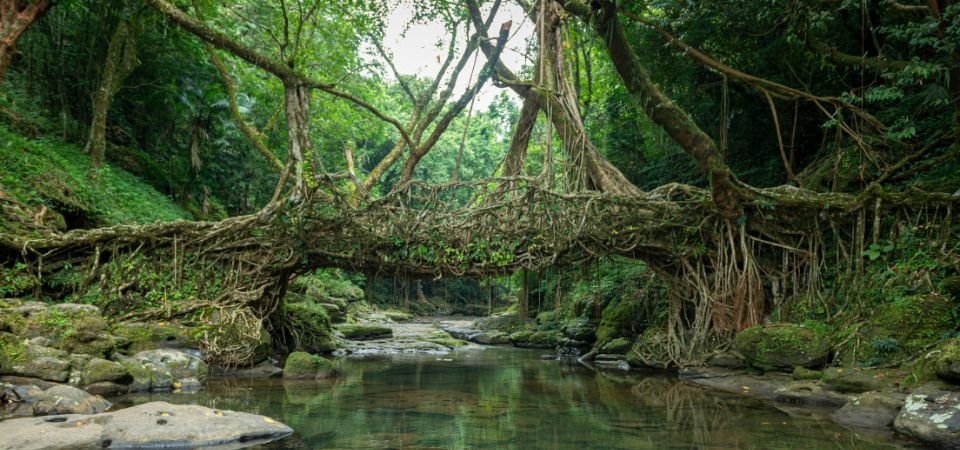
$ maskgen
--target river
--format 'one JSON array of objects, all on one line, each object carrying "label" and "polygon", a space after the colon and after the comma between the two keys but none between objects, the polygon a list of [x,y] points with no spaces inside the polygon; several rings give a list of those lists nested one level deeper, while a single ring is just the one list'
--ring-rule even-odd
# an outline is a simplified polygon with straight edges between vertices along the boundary
[{"label": "river", "polygon": [[472,346],[446,354],[402,354],[339,358],[341,377],[331,381],[287,382],[276,379],[264,380],[214,379],[198,394],[161,393],[133,395],[116,400],[119,407],[156,400],[178,403],[196,403],[215,408],[244,411],[271,416],[297,430],[287,439],[258,448],[268,449],[303,449],[326,448],[349,449],[687,449],[691,448],[784,449],[856,449],[900,447],[889,437],[867,437],[847,430],[803,409],[783,411],[766,402],[716,392],[686,384],[669,375],[615,370],[598,371],[581,365],[541,359],[542,352],[521,349]]}]

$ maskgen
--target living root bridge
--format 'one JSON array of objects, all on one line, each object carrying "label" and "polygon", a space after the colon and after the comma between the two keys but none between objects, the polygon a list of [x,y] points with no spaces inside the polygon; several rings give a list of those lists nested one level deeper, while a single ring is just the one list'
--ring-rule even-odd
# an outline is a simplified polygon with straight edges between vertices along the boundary
[{"label": "living root bridge", "polygon": [[217,222],[181,222],[58,232],[38,229],[29,236],[0,235],[0,258],[6,278],[20,280],[21,291],[12,294],[71,298],[98,304],[119,319],[199,315],[202,321],[243,310],[248,333],[259,332],[263,319],[275,316],[290,279],[321,266],[413,277],[483,276],[577,264],[610,254],[642,259],[671,285],[670,325],[650,348],[651,363],[689,364],[739,330],[760,322],[769,310],[818,290],[824,258],[837,258],[836,270],[862,270],[862,253],[871,244],[898,232],[902,219],[923,224],[945,243],[956,242],[957,230],[951,215],[960,197],[919,192],[889,193],[874,185],[858,196],[834,193],[817,193],[786,186],[769,189],[739,188],[744,210],[738,219],[726,219],[713,206],[710,191],[674,183],[636,196],[589,193],[564,194],[540,188],[534,178],[512,178],[436,185],[411,182],[387,196],[355,207],[335,193],[310,202],[277,201],[258,213]]}]

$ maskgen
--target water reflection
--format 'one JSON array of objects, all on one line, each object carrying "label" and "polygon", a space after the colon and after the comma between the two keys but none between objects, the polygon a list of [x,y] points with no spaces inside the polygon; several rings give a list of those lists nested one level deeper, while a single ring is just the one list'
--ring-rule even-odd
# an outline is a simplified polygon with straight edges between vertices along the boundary
[{"label": "water reflection", "polygon": [[153,394],[127,397],[121,404],[160,400],[182,403],[198,403],[217,408],[238,410],[273,416],[296,429],[295,436],[263,448],[317,448],[378,449],[384,448],[571,449],[753,448],[776,449],[841,448],[846,449],[892,448],[868,441],[827,421],[804,417],[793,417],[766,404],[741,397],[716,393],[680,383],[671,377],[622,372],[598,372],[585,367],[540,360],[537,353],[513,349],[464,350],[440,357],[435,355],[375,357],[341,360],[342,378],[317,382],[283,382],[279,380],[227,380],[212,382],[208,389],[196,395]]}]

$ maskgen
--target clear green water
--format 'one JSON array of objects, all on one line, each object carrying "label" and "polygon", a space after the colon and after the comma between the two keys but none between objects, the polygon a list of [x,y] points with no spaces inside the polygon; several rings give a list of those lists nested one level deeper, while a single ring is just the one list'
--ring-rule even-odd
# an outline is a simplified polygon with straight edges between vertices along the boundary
[{"label": "clear green water", "polygon": [[445,355],[402,355],[339,360],[344,376],[332,381],[290,383],[279,380],[214,380],[199,394],[155,394],[130,396],[117,402],[121,406],[156,400],[203,405],[268,415],[295,428],[294,436],[260,448],[417,449],[684,449],[688,448],[745,449],[847,449],[894,448],[888,437],[864,437],[804,412],[788,414],[764,402],[718,393],[678,382],[674,377],[617,371],[596,372],[588,368],[540,359],[538,352],[513,349],[493,348],[464,350]]}]

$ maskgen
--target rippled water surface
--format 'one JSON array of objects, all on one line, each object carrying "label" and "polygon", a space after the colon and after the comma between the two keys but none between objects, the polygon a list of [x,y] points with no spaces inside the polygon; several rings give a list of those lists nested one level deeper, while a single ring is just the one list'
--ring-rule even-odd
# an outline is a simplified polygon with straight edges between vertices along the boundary
[{"label": "rippled water surface", "polygon": [[264,414],[286,423],[296,430],[292,437],[260,448],[421,449],[655,449],[672,448],[839,449],[893,448],[894,441],[864,437],[800,410],[788,414],[767,403],[685,385],[672,377],[617,371],[598,372],[585,367],[539,359],[539,353],[511,348],[466,349],[446,355],[404,355],[339,359],[343,376],[337,380],[316,382],[284,382],[280,380],[214,380],[199,394],[156,394],[132,396],[119,402],[120,406],[154,400],[201,404],[212,407]]}]

